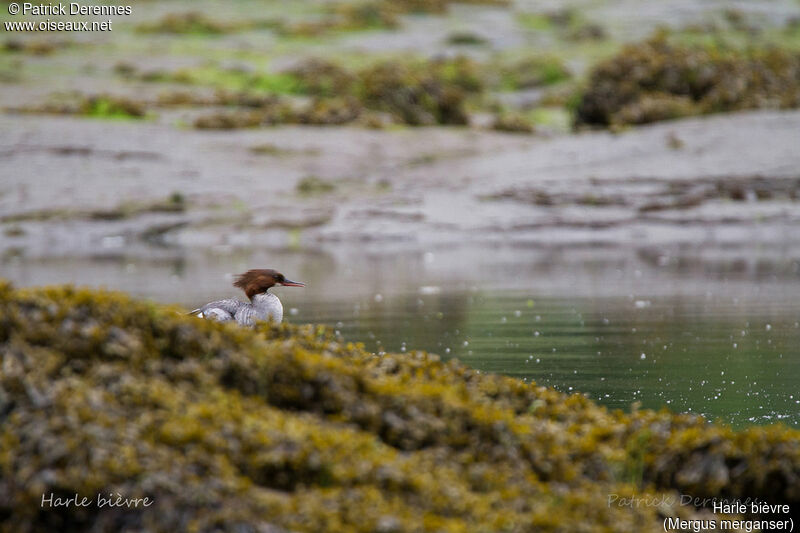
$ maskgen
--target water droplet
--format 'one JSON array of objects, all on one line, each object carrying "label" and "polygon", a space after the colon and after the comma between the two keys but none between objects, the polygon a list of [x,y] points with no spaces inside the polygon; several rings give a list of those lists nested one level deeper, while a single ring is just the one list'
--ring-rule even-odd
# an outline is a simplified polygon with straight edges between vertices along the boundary
[{"label": "water droplet", "polygon": [[423,295],[433,295],[441,293],[441,287],[437,286],[421,286],[419,289],[419,293]]}]

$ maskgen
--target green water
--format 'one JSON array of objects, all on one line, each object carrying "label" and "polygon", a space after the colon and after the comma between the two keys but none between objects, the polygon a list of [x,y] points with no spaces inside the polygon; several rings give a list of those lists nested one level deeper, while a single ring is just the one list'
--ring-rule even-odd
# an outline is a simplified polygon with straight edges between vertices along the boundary
[{"label": "green water", "polygon": [[356,299],[350,302],[317,302],[302,307],[291,321],[333,323],[346,339],[362,341],[373,352],[424,350],[461,360],[482,371],[502,373],[568,392],[580,392],[612,408],[628,409],[634,401],[649,409],[665,406],[676,411],[697,413],[738,426],[780,421],[800,427],[800,325],[791,301],[763,303],[711,297],[691,298],[661,297],[541,298],[515,290],[494,292],[467,291],[432,294],[402,294]]}]

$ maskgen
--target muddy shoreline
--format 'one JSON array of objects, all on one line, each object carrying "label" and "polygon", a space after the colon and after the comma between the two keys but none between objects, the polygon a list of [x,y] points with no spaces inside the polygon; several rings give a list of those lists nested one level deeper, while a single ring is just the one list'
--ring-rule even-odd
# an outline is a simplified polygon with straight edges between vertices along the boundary
[{"label": "muddy shoreline", "polygon": [[[160,124],[9,115],[0,118],[0,151],[6,178],[0,201],[0,255],[34,258],[91,256],[102,250],[156,248],[219,249],[337,247],[348,244],[395,251],[469,242],[537,246],[610,246],[677,245],[727,248],[756,246],[797,249],[800,236],[793,230],[800,221],[800,155],[797,151],[800,112],[761,111],[674,121],[613,134],[598,132],[540,138],[451,128],[375,131],[353,128],[289,127],[216,133],[182,130]],[[58,168],[63,178],[54,184],[45,169]]]},{"label": "muddy shoreline", "polygon": [[[113,34],[58,35],[8,34],[0,50],[0,145],[0,259],[5,264],[120,257],[175,261],[204,255],[245,256],[264,251],[326,254],[331,256],[419,254],[446,249],[598,250],[648,254],[652,249],[741,260],[798,257],[800,210],[800,111],[771,108],[793,107],[793,78],[776,65],[793,65],[800,45],[797,2],[702,3],[539,2],[413,2],[393,13],[383,1],[362,12],[345,2],[238,3],[223,14],[213,2],[167,2],[135,9],[131,17],[117,17]],[[573,132],[570,123],[580,118],[580,98],[610,82],[609,100],[594,95],[595,111],[655,121],[677,108],[717,114],[630,127],[608,123],[609,130]],[[732,78],[708,79],[717,96],[699,105],[647,64],[664,62],[676,78],[696,78],[692,65],[704,59],[737,68]],[[592,77],[605,62],[634,62],[656,81],[615,102],[620,76]],[[783,54],[749,56],[747,50],[775,48]],[[340,126],[288,125],[303,120]],[[747,106],[770,110],[724,113]],[[196,129],[200,123],[232,130]],[[490,130],[499,124],[517,134]],[[753,95],[736,88],[755,86]],[[311,117],[297,110],[310,105]]]}]

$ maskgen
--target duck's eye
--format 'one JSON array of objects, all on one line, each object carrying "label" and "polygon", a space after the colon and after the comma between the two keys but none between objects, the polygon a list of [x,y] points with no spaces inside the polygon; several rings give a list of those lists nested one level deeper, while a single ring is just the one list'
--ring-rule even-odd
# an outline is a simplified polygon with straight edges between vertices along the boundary
[{"label": "duck's eye", "polygon": [[279,274],[275,276],[275,278],[278,283],[282,283],[285,281],[285,277],[283,275]]}]

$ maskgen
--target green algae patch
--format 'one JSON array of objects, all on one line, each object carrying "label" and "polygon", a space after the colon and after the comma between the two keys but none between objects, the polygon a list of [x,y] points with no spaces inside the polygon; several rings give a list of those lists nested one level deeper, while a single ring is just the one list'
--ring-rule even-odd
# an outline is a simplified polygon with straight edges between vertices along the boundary
[{"label": "green algae patch", "polygon": [[10,108],[11,111],[36,114],[49,114],[76,115],[95,118],[110,119],[138,119],[143,118],[147,115],[145,106],[140,102],[127,97],[106,94],[90,95],[85,95],[77,93],[52,94],[49,101],[38,105]]},{"label": "green algae patch", "polygon": [[[773,503],[800,504],[800,433],[782,426],[758,427],[737,432],[693,416],[643,410],[609,412],[581,395],[568,395],[498,375],[481,374],[457,362],[422,353],[374,355],[335,336],[324,327],[263,324],[252,330],[195,319],[180,309],[136,301],[124,295],[69,287],[17,290],[0,281],[0,528],[4,531],[455,531],[647,531],[659,529],[665,517],[696,518],[702,515],[694,507],[679,504],[678,491],[697,497],[757,498]],[[42,496],[94,498],[111,493],[152,502],[149,507],[42,507]],[[639,498],[665,502],[658,506],[608,504],[613,499]]]},{"label": "green algae patch", "polygon": [[[294,80],[294,90],[310,97],[304,102],[293,101],[275,93],[271,98],[253,102],[247,110],[225,110],[199,116],[194,123],[197,129],[227,129],[253,127],[278,124],[337,125],[357,123],[370,127],[381,127],[393,123],[413,126],[436,125],[465,125],[469,123],[467,105],[469,96],[478,96],[484,89],[484,80],[477,64],[464,56],[451,59],[409,61],[389,60],[352,72],[334,63],[312,58],[301,62],[285,72],[275,75]],[[223,100],[218,101],[238,105],[233,99]]]},{"label": "green algae patch", "polygon": [[457,31],[448,35],[446,39],[447,44],[459,46],[479,46],[488,44],[488,40],[480,35],[470,31]]},{"label": "green algae patch", "polygon": [[496,76],[500,79],[496,84],[503,90],[523,90],[555,84],[569,79],[571,74],[562,61],[555,57],[539,56],[531,56],[519,60],[515,62],[501,65]]},{"label": "green algae patch", "polygon": [[529,134],[534,132],[534,126],[527,118],[519,114],[512,114],[508,113],[497,116],[492,123],[491,127],[495,130],[513,133],[525,133]]},{"label": "green algae patch", "polygon": [[598,65],[591,73],[587,88],[576,109],[576,125],[619,126],[629,124],[640,124],[688,116],[751,109],[783,109],[800,107],[800,53],[776,48],[745,50],[728,50],[704,46],[689,47],[671,44],[664,35],[660,35],[644,43],[627,46],[615,57]]},{"label": "green algae patch", "polygon": [[518,23],[524,28],[538,32],[554,30],[559,38],[569,42],[606,40],[607,36],[606,30],[598,24],[586,20],[577,9],[568,7],[542,13],[517,13],[516,18]]},{"label": "green algae patch", "polygon": [[176,83],[191,86],[213,87],[221,92],[235,92],[289,94],[303,93],[303,88],[298,79],[289,74],[254,71],[240,67],[232,67],[222,68],[218,66],[208,65],[190,68],[184,68],[173,71],[161,70],[142,71],[127,63],[121,62],[114,67],[115,73],[126,79],[149,82],[168,83]]}]

